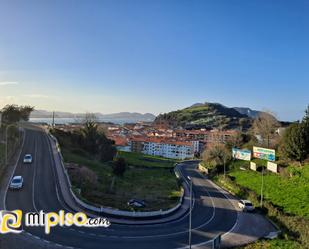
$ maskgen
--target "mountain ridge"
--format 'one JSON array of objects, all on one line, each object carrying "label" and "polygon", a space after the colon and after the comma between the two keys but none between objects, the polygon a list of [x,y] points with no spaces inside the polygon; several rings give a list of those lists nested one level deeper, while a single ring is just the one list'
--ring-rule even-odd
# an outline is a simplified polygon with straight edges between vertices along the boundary
[{"label": "mountain ridge", "polygon": [[[103,114],[98,112],[93,114],[99,119],[122,119],[132,121],[144,121],[151,122],[155,120],[156,116],[150,113],[144,113],[144,114],[136,112],[121,112],[117,113]],[[55,111],[55,118],[84,118],[86,113],[81,113],[61,112]],[[40,110],[35,110],[31,113],[30,118],[52,118],[53,113],[52,111]]]},{"label": "mountain ridge", "polygon": [[246,128],[250,127],[253,119],[246,114],[241,113],[234,108],[225,106],[219,103],[214,103],[207,102],[203,103],[196,103],[188,107],[182,109],[161,114],[155,119],[155,124],[163,121],[174,127],[180,127],[188,129],[204,128],[209,129],[217,128],[220,129],[232,129],[241,127]]}]

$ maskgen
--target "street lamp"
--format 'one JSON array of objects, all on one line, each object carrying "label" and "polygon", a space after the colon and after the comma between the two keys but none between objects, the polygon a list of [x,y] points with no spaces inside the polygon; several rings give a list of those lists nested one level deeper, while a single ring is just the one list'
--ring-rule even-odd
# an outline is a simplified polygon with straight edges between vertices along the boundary
[{"label": "street lamp", "polygon": [[188,181],[189,179],[190,185],[190,204],[189,219],[189,249],[191,249],[191,243],[192,245],[191,241],[192,235],[191,236],[192,232],[192,180],[190,176],[187,176]]},{"label": "street lamp", "polygon": [[264,166],[262,166],[262,171],[261,172],[262,176],[261,179],[262,177],[261,190],[261,194],[260,205],[262,208],[263,204],[263,194],[264,180],[263,178],[264,174]]}]

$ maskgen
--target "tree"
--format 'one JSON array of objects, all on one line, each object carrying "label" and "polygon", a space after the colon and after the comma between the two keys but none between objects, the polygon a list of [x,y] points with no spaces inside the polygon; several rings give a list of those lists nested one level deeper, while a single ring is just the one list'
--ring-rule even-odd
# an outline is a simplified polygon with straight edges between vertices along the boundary
[{"label": "tree", "polygon": [[98,127],[95,115],[93,114],[86,114],[83,127],[81,130],[82,139],[79,139],[76,135],[76,141],[80,141],[81,145],[84,149],[85,150],[91,154],[96,156],[103,162],[112,161],[117,151],[114,145],[114,141],[107,138],[104,133],[103,130]]},{"label": "tree", "polygon": [[2,117],[4,122],[7,123],[14,123],[18,122],[22,120],[24,121],[28,121],[31,113],[34,109],[34,107],[30,106],[26,106],[10,105],[6,105],[2,110]]},{"label": "tree", "polygon": [[27,105],[26,106],[22,106],[18,109],[20,109],[20,119],[24,121],[29,121],[30,115],[31,113],[34,109],[34,107]]},{"label": "tree", "polygon": [[16,105],[6,105],[2,110],[2,117],[4,122],[9,123],[15,123],[19,121],[20,119],[20,111],[18,106]]},{"label": "tree", "polygon": [[95,115],[93,114],[86,114],[85,118],[83,122],[83,126],[81,130],[81,133],[83,137],[83,142],[82,146],[83,146],[85,150],[92,154],[97,154],[98,150],[98,145],[97,141],[99,138],[98,127],[95,119]]},{"label": "tree", "polygon": [[226,164],[231,158],[231,152],[222,144],[217,144],[212,147],[208,149],[206,149],[203,153],[203,159],[206,164],[211,168],[215,168],[219,166],[224,166],[224,169]]},{"label": "tree", "polygon": [[114,145],[114,141],[109,139],[103,133],[100,135],[99,142],[99,152],[100,160],[103,162],[105,162],[113,160],[114,156],[116,155],[117,151],[116,147]]},{"label": "tree", "polygon": [[[280,127],[279,126],[279,123],[272,113],[268,112],[261,112],[254,121],[253,126],[253,131],[256,135],[260,135],[262,139],[264,145],[266,145],[268,147],[270,147],[270,141],[271,137],[275,134],[276,128]],[[265,143],[266,140],[266,144]]]},{"label": "tree", "polygon": [[309,153],[309,105],[308,105],[306,110],[305,111],[305,116],[303,118],[302,123],[304,127],[305,131],[304,130],[305,134],[307,149],[308,155]]},{"label": "tree", "polygon": [[118,158],[114,161],[113,168],[113,173],[117,176],[123,176],[124,173],[126,169],[126,162],[124,158]]},{"label": "tree", "polygon": [[245,141],[245,135],[240,132],[241,131],[237,131],[232,135],[231,135],[226,144],[226,147],[231,150],[234,147],[240,148],[244,143]]},{"label": "tree", "polygon": [[285,156],[291,160],[295,160],[301,163],[305,160],[308,154],[308,146],[306,143],[307,138],[306,135],[306,128],[304,124],[302,123],[294,123],[287,128],[284,134],[283,138],[281,142],[281,150]]}]

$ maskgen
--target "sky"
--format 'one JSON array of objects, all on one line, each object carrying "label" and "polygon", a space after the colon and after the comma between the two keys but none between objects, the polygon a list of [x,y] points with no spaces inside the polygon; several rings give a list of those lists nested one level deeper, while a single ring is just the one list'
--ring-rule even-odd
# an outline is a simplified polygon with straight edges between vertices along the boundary
[{"label": "sky", "polygon": [[0,108],[9,103],[34,105],[38,109],[78,112],[95,112],[110,113],[126,111],[157,114],[186,107],[198,102],[217,102],[230,107],[239,106],[260,110],[271,110],[282,120],[296,120],[301,118],[309,102],[309,0],[161,0],[90,0],[43,0],[0,0]]}]

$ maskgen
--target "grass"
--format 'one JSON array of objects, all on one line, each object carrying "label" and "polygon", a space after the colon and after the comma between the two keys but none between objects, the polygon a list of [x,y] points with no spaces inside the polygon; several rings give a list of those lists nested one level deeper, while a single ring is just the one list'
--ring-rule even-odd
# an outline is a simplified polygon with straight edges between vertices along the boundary
[{"label": "grass", "polygon": [[243,247],[238,247],[238,249],[242,248],[243,249],[297,249],[301,248],[299,243],[295,241],[289,240],[285,240],[275,239],[273,240],[264,240],[260,241],[247,245]]},{"label": "grass", "polygon": [[[65,162],[70,162],[85,166],[94,171],[98,177],[98,183],[96,187],[88,186],[86,191],[82,191],[82,197],[87,201],[101,205],[126,210],[130,209],[127,205],[127,201],[133,198],[142,199],[146,201],[146,206],[142,211],[147,211],[163,209],[167,209],[176,205],[181,194],[175,175],[170,169],[161,168],[156,161],[157,168],[128,167],[123,177],[115,177],[114,185],[111,191],[111,186],[114,176],[112,172],[112,163],[104,163],[76,154],[64,149],[62,152]],[[136,158],[131,155],[128,157],[135,162],[136,162]],[[172,163],[170,161],[161,159],[166,164]],[[141,164],[142,162],[141,157],[139,155],[138,159]],[[130,165],[133,161],[128,160]],[[151,166],[155,162],[151,162]]]},{"label": "grass", "polygon": [[161,168],[174,168],[175,163],[179,162],[176,160],[161,157],[157,156],[147,155],[139,153],[127,152],[118,151],[117,157],[121,157],[125,158],[125,159],[129,165],[133,166],[142,167]]},{"label": "grass", "polygon": [[[289,166],[287,169],[288,174],[284,176],[268,172],[264,176],[264,198],[270,200],[273,204],[282,208],[285,213],[297,215],[303,217],[309,218],[309,165],[305,165],[301,169],[294,166]],[[239,165],[244,164],[248,164],[248,162],[237,161],[236,164],[232,165],[232,169],[229,175],[235,178],[235,182],[254,191],[259,194],[261,186],[261,173],[249,170],[245,171],[239,169]]]},{"label": "grass", "polygon": [[[290,166],[281,170],[279,175],[266,171],[264,177],[264,198],[265,196],[264,209],[258,209],[267,212],[267,216],[279,226],[282,233],[278,239],[272,240],[262,240],[240,248],[249,249],[267,248],[272,249],[279,249],[309,248],[309,242],[308,238],[309,225],[308,221],[309,213],[309,186],[308,182],[309,178],[309,164],[301,167]],[[259,207],[259,198],[261,183],[261,173],[249,170],[240,170],[240,167],[244,168],[248,168],[249,163],[244,161],[235,161],[230,164],[228,173],[230,177],[224,179],[222,175],[217,175],[212,179],[218,184],[241,198],[250,199],[256,207]],[[258,160],[257,165],[263,165]]]}]

